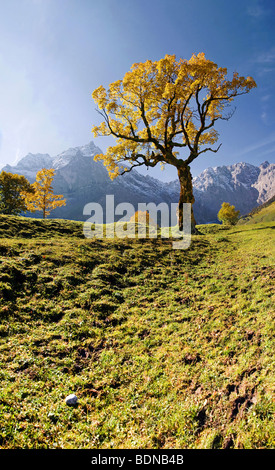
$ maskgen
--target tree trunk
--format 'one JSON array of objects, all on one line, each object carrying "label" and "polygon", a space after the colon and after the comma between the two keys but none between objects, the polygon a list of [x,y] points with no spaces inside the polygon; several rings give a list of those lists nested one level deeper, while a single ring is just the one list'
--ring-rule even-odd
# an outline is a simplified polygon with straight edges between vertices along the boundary
[{"label": "tree trunk", "polygon": [[46,196],[44,193],[43,198],[43,219],[47,218],[46,217]]},{"label": "tree trunk", "polygon": [[180,195],[178,209],[178,220],[179,230],[183,231],[183,208],[182,203],[191,203],[191,234],[195,234],[198,233],[196,229],[196,222],[194,216],[193,210],[193,206],[195,199],[193,193],[192,177],[189,165],[183,165],[178,168],[178,174],[180,185]]}]

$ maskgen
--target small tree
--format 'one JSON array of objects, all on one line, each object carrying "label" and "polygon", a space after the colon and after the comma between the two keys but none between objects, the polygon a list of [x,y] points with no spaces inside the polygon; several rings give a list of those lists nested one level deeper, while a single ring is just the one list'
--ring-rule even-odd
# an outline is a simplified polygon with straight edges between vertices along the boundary
[{"label": "small tree", "polygon": [[0,175],[0,213],[7,214],[16,215],[27,210],[25,199],[22,195],[22,193],[31,195],[34,191],[29,181],[22,175],[15,174],[3,171],[2,171]]},{"label": "small tree", "polygon": [[157,226],[156,222],[151,218],[148,211],[138,211],[130,218],[130,222],[138,223],[149,225]]},{"label": "small tree", "polygon": [[239,210],[235,210],[235,206],[225,202],[223,202],[220,210],[218,213],[218,218],[223,224],[228,225],[235,225],[237,222],[239,218],[240,211]]},{"label": "small tree", "polygon": [[[175,55],[166,55],[164,59],[134,64],[121,80],[111,83],[107,90],[101,85],[92,94],[103,120],[101,124],[93,127],[93,135],[114,136],[117,145],[107,147],[107,152],[95,156],[95,160],[102,160],[112,178],[129,171],[133,168],[143,165],[154,167],[159,163],[173,165],[177,170],[180,185],[179,206],[179,229],[183,230],[183,203],[194,203],[194,199],[190,166],[194,159],[208,151],[217,152],[220,147],[212,148],[218,138],[218,132],[213,128],[219,119],[229,119],[232,114],[223,112],[235,97],[247,93],[257,85],[251,77],[243,78],[235,71],[231,80],[227,78],[227,69],[219,67],[213,62],[206,59],[203,52],[197,55],[193,55],[189,61],[181,59],[177,60]],[[192,233],[196,232],[193,208],[191,214]],[[124,161],[129,165],[125,169]]]},{"label": "small tree", "polygon": [[53,195],[53,189],[51,185],[53,180],[55,171],[54,169],[45,169],[45,168],[37,172],[36,181],[32,185],[34,190],[33,194],[25,194],[25,202],[28,210],[32,212],[37,211],[43,211],[43,218],[47,217],[53,209],[66,205],[66,199],[64,199],[63,195]]}]

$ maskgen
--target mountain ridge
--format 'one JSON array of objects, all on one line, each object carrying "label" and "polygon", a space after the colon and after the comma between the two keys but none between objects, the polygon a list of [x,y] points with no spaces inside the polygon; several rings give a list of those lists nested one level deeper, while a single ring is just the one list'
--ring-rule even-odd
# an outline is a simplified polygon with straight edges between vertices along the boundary
[{"label": "mountain ridge", "polygon": [[[102,151],[92,141],[83,146],[72,147],[53,157],[48,154],[28,154],[24,157],[14,166],[8,165],[4,166],[1,171],[23,174],[32,183],[35,179],[37,171],[44,167],[53,167],[56,171],[53,187],[56,193],[63,194],[67,201],[67,205],[52,212],[51,217],[85,221],[87,217],[83,216],[83,206],[89,202],[97,202],[105,206],[105,195],[114,194],[116,204],[123,202],[131,202],[137,211],[139,202],[147,203],[152,202],[158,204],[163,201],[168,204],[178,202],[180,188],[178,180],[163,182],[150,176],[141,174],[134,170],[111,181],[106,169],[101,162],[95,162],[93,157]],[[242,162],[227,166],[209,167],[193,179],[194,194],[195,198],[194,211],[197,223],[209,223],[217,221],[217,214],[222,202],[228,202],[240,210],[242,215],[246,214],[256,206],[265,202],[275,194],[274,180],[275,176],[275,164],[265,161],[258,167],[248,163]]]}]

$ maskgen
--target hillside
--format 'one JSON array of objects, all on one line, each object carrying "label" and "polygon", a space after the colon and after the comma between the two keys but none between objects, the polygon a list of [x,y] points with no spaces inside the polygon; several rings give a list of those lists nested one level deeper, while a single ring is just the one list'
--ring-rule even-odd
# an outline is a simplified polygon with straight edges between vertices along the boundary
[{"label": "hillside", "polygon": [[272,197],[272,198],[265,203],[255,208],[248,214],[242,217],[241,218],[238,223],[239,225],[246,224],[254,224],[270,222],[275,222],[275,196]]},{"label": "hillside", "polygon": [[[228,229],[218,225],[199,226],[202,235],[193,237],[189,250],[171,250],[171,240],[83,239],[81,224],[76,222],[27,219],[19,217],[1,216],[0,263],[0,444],[1,448],[221,448],[269,448],[274,447],[274,283],[274,247],[271,243],[275,224],[238,226]],[[70,407],[65,404],[65,397],[74,392],[79,399],[77,407]]]}]

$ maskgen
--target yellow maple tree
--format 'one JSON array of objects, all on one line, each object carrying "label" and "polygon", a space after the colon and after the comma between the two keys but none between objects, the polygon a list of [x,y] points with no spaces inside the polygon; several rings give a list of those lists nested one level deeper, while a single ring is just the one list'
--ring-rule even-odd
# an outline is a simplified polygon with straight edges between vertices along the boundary
[{"label": "yellow maple tree", "polygon": [[157,226],[157,225],[154,220],[150,217],[150,215],[148,211],[136,211],[134,215],[130,218],[130,222],[135,223],[147,224],[148,225]]},{"label": "yellow maple tree", "polygon": [[55,170],[53,169],[47,169],[43,168],[42,170],[38,171],[36,177],[36,181],[31,185],[34,190],[34,193],[22,193],[25,199],[25,203],[28,210],[32,212],[39,211],[43,211],[43,218],[47,217],[53,209],[66,205],[66,200],[63,195],[54,195],[53,193],[52,182],[54,178]]},{"label": "yellow maple tree", "polygon": [[[252,77],[243,78],[236,71],[230,81],[227,77],[227,69],[219,67],[213,62],[206,59],[204,52],[192,56],[190,60],[176,59],[176,55],[167,55],[159,61],[148,60],[143,63],[135,63],[122,79],[111,83],[107,90],[101,85],[91,94],[98,106],[98,110],[104,121],[92,128],[94,136],[114,136],[116,144],[108,147],[106,153],[95,155],[95,160],[102,160],[112,179],[141,165],[153,167],[160,163],[173,165],[177,169],[180,186],[179,209],[179,230],[183,228],[183,203],[194,203],[192,180],[190,165],[195,158],[208,151],[217,152],[220,146],[215,149],[211,147],[218,139],[218,132],[213,128],[218,119],[228,120],[232,114],[224,112],[228,105],[235,97],[249,92],[256,84]],[[194,213],[192,207],[192,233],[196,233]],[[186,157],[182,156],[179,151],[186,152]]]},{"label": "yellow maple tree", "polygon": [[237,222],[240,216],[240,211],[235,209],[235,206],[230,204],[226,202],[223,202],[221,208],[218,213],[217,216],[220,221],[224,224],[227,225],[235,225]]}]

